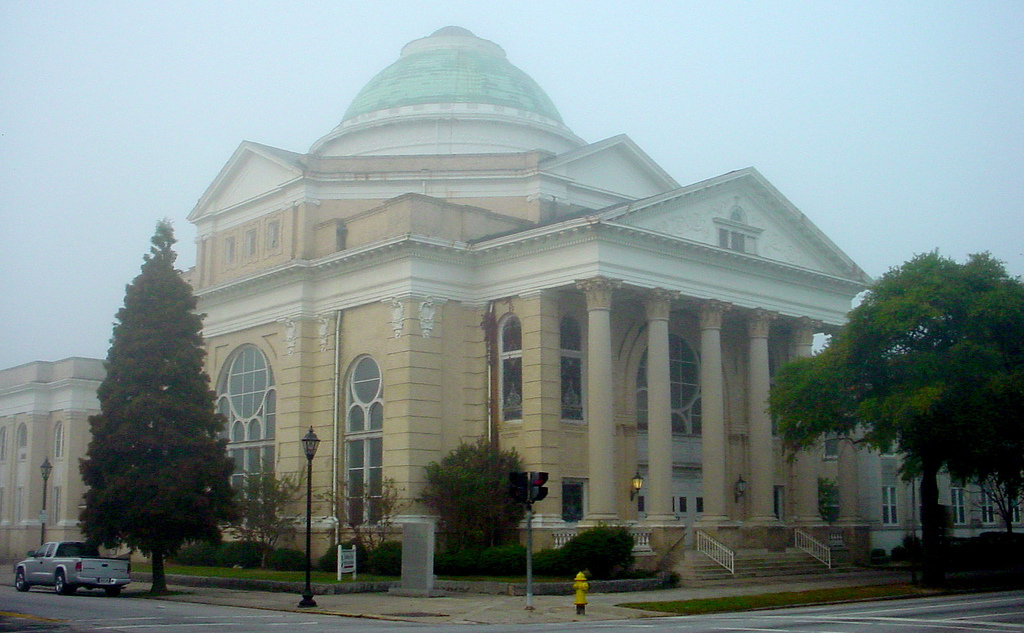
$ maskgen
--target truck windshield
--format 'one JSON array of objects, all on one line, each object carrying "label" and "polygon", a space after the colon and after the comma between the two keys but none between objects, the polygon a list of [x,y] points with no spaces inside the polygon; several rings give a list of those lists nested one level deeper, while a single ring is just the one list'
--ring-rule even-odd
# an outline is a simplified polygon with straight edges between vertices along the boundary
[{"label": "truck windshield", "polygon": [[97,547],[85,543],[77,542],[67,542],[61,544],[58,548],[57,557],[68,557],[72,558],[79,557],[99,557],[99,553]]}]

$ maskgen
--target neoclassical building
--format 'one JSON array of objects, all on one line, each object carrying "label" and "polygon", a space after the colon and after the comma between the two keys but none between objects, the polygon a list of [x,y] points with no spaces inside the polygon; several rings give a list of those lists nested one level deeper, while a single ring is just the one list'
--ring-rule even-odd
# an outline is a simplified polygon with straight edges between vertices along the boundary
[{"label": "neoclassical building", "polygon": [[[625,135],[589,143],[572,133],[545,92],[494,43],[449,26],[405,46],[399,58],[362,88],[337,125],[303,154],[243,141],[188,216],[198,229],[196,267],[186,273],[204,312],[207,360],[239,481],[248,472],[302,473],[306,463],[298,441],[312,427],[322,440],[313,468],[315,547],[321,551],[351,523],[375,522],[385,481],[401,493],[398,521],[430,520],[418,502],[426,467],[462,443],[485,439],[518,452],[528,469],[550,472],[549,496],[537,505],[535,543],[549,546],[581,527],[602,523],[630,525],[653,552],[676,554],[692,546],[699,531],[734,549],[779,549],[791,543],[796,528],[863,554],[870,547],[890,549],[919,528],[913,487],[899,478],[900,458],[857,449],[849,440],[827,439],[812,452],[785,455],[764,406],[775,368],[793,358],[810,354],[814,334],[839,326],[868,277],[758,172],[750,167],[682,187]],[[13,559],[46,538],[75,538],[83,488],[76,464],[89,443],[88,415],[97,412],[103,361],[72,358],[0,370],[0,558]],[[946,482],[941,491],[957,536],[1000,529],[991,504],[975,486]],[[51,463],[44,516],[42,462]],[[644,478],[638,495],[630,486],[635,474]]]},{"label": "neoclassical building", "polygon": [[[423,486],[424,467],[461,443],[486,438],[518,451],[529,469],[549,471],[551,495],[536,507],[542,536],[586,525],[625,522],[649,529],[654,549],[671,547],[698,527],[734,546],[764,546],[785,538],[787,526],[818,526],[819,454],[785,458],[764,405],[775,367],[811,351],[812,335],[838,325],[869,278],[812,222],[752,167],[682,187],[625,135],[589,143],[574,135],[544,91],[494,43],[449,26],[404,46],[400,57],[360,91],[338,124],[303,154],[243,141],[188,216],[198,230],[196,268],[188,273],[204,314],[210,376],[214,377],[238,474],[264,469],[299,473],[304,463],[298,440],[311,426],[324,441],[314,465],[314,486],[329,499],[347,499],[341,521],[372,521],[382,481],[392,480],[405,498],[400,520],[423,518],[427,511],[414,501]],[[329,503],[316,510],[320,531],[336,529]],[[631,478],[638,473],[645,479],[638,499],[631,500]],[[843,517],[856,524],[853,504]]]}]

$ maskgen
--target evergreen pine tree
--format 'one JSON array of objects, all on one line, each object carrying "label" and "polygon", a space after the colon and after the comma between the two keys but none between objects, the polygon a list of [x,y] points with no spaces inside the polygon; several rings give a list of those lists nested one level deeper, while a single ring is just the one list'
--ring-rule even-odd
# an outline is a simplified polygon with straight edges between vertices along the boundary
[{"label": "evergreen pine tree", "polygon": [[191,289],[174,268],[173,229],[167,220],[159,223],[139,274],[127,288],[123,307],[118,311],[106,364],[107,375],[98,390],[101,414],[90,417],[92,438],[80,468],[87,490],[80,524],[86,537],[105,546],[126,545],[152,557],[152,593],[166,592],[164,560],[187,542],[203,540],[217,543],[220,537],[219,525],[235,517],[230,478],[233,466],[225,451],[225,440],[218,437],[225,420],[215,411],[215,397],[203,367],[202,324]]}]

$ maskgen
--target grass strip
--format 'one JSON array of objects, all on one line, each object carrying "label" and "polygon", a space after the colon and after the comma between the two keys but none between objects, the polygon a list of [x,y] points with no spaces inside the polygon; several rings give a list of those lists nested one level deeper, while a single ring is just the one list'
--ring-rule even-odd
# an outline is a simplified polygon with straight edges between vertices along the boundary
[{"label": "grass strip", "polygon": [[[239,568],[173,565],[165,565],[165,573],[169,575],[179,575],[224,578],[267,580],[290,582],[305,582],[305,571],[278,571],[254,568],[250,569]],[[336,572],[311,571],[311,582],[318,583],[338,583]],[[395,578],[365,574],[358,574],[357,582],[369,582],[390,580]],[[131,570],[148,573],[152,572],[150,563],[133,563]],[[352,582],[350,574],[345,574],[342,582]]]},{"label": "grass strip", "polygon": [[819,589],[796,592],[785,592],[676,601],[624,603],[617,606],[643,610],[686,615],[775,608],[793,606],[895,597],[924,595],[932,592],[913,585],[900,584],[828,589]]}]

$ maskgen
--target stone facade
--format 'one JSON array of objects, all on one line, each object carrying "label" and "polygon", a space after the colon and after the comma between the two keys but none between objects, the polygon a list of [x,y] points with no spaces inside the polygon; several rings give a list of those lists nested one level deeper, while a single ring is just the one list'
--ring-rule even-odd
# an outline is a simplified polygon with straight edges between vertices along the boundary
[{"label": "stone facade", "polygon": [[[103,362],[93,359],[69,358],[55,362],[34,362],[0,371],[0,560],[12,560],[38,547],[44,526],[46,540],[72,540],[82,537],[77,528],[79,509],[84,489],[78,469],[79,459],[84,456],[90,437],[88,417],[98,412],[97,389],[104,375]],[[53,466],[46,485],[46,512],[43,516],[43,480],[41,467],[45,460]]]}]

